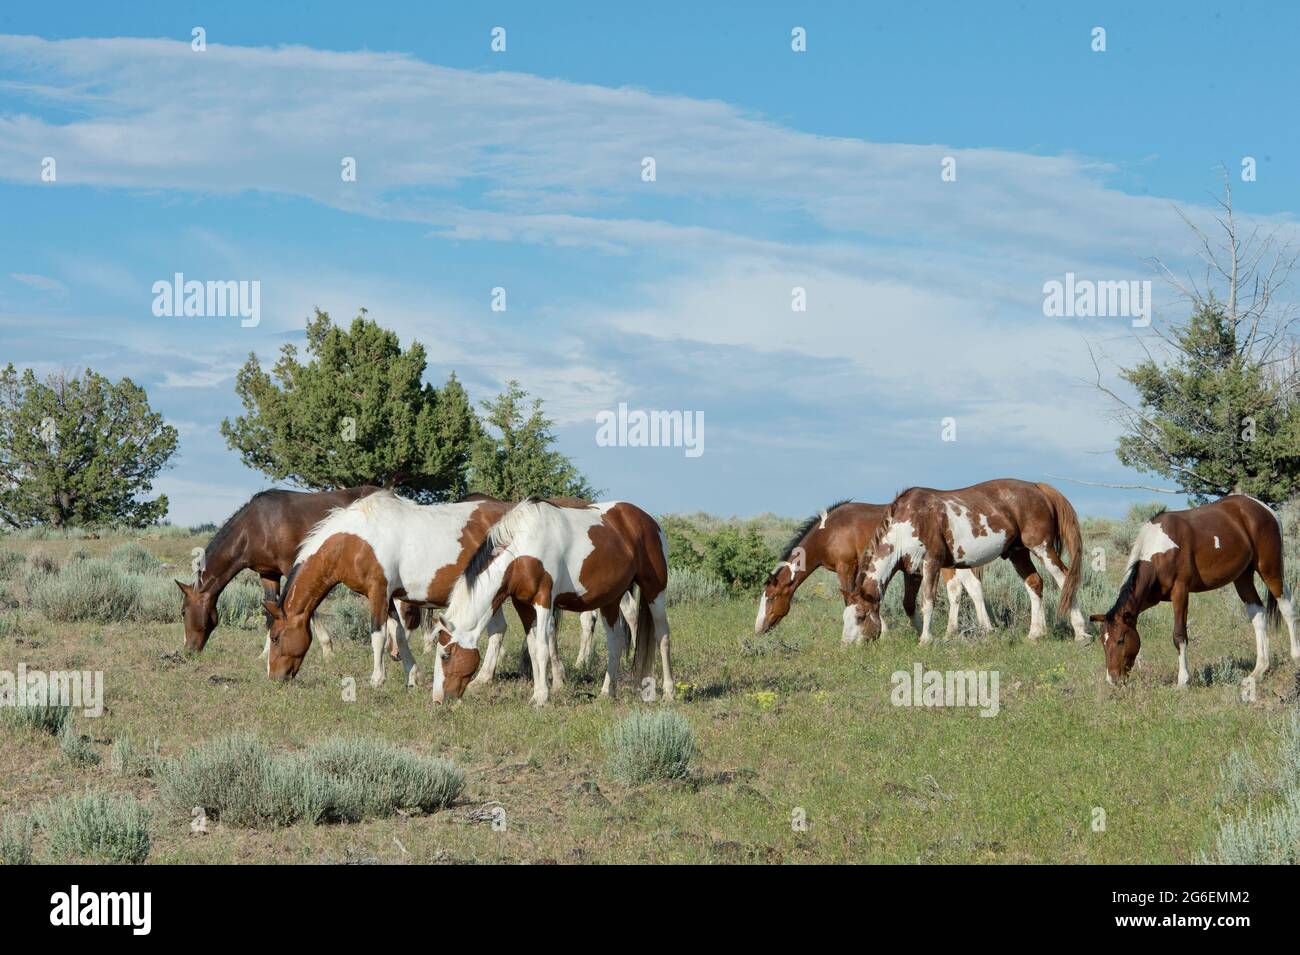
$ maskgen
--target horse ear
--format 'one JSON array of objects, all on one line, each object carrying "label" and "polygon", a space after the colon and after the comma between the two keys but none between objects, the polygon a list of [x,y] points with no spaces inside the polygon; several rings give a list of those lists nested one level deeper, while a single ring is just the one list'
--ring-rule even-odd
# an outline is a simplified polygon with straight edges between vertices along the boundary
[{"label": "horse ear", "polygon": [[179,588],[186,597],[192,597],[194,590],[193,586],[177,580],[175,582]]},{"label": "horse ear", "polygon": [[1106,615],[1104,614],[1099,613],[1091,615],[1089,619],[1093,622],[1102,623],[1106,622]]},{"label": "horse ear", "polygon": [[283,619],[284,615],[280,604],[274,600],[268,599],[264,601],[264,609],[269,616],[275,619]]}]

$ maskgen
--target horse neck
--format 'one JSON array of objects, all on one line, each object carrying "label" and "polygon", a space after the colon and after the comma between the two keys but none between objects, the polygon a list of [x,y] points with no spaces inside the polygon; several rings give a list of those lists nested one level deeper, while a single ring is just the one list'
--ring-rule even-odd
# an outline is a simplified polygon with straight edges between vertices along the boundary
[{"label": "horse neck", "polygon": [[1132,576],[1132,586],[1123,586],[1110,613],[1118,614],[1128,610],[1135,617],[1161,601],[1156,587],[1157,581],[1150,564],[1145,562],[1138,562],[1126,575],[1125,585],[1128,585],[1128,576]]},{"label": "horse neck", "polygon": [[242,555],[245,549],[232,547],[232,535],[223,540],[223,546],[214,554],[205,553],[203,568],[200,575],[201,584],[199,589],[203,592],[211,592],[218,593],[226,587],[234,577],[250,565],[240,557],[234,556],[236,552]]},{"label": "horse neck", "polygon": [[476,578],[472,585],[458,583],[444,616],[453,624],[457,631],[476,631],[492,613],[494,601],[513,558],[507,558],[504,553],[491,561]]},{"label": "horse neck", "polygon": [[795,569],[793,552],[785,564],[792,574],[792,586],[796,588],[819,568],[826,565],[828,529],[814,527],[800,539],[795,548],[802,551],[802,569]]},{"label": "horse neck", "polygon": [[305,614],[310,616],[333,588],[341,581],[335,570],[333,559],[317,551],[292,573],[292,577],[282,597],[282,607],[286,614]]}]

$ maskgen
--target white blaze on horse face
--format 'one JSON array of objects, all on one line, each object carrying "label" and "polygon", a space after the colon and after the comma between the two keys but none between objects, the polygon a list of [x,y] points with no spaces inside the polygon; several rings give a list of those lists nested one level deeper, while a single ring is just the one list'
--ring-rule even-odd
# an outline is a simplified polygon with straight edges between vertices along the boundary
[{"label": "white blaze on horse face", "polygon": [[1178,546],[1158,523],[1148,522],[1139,530],[1129,555],[1127,567],[1131,569],[1135,564],[1141,561],[1150,561],[1154,556],[1170,551]]},{"label": "white blaze on horse face", "polygon": [[1005,531],[992,532],[986,515],[973,515],[969,509],[958,503],[945,502],[945,510],[955,558],[964,566],[980,566],[1002,556],[1006,549],[1007,535]]}]

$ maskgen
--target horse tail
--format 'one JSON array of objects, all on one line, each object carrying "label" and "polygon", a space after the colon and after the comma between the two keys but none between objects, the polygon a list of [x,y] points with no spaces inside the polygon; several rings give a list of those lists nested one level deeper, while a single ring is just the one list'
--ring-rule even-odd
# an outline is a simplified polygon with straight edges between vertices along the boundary
[{"label": "horse tail", "polygon": [[649,676],[653,677],[653,656],[655,645],[653,616],[650,609],[650,603],[646,598],[644,590],[637,586],[637,610],[634,636],[635,644],[633,671],[637,685],[637,693],[641,691],[642,682]]},{"label": "horse tail", "polygon": [[1055,539],[1052,543],[1059,552],[1062,545],[1069,551],[1070,561],[1067,567],[1058,605],[1058,616],[1064,620],[1075,604],[1076,593],[1081,582],[1084,559],[1081,532],[1075,510],[1062,493],[1051,485],[1039,482],[1038,487],[1046,497],[1054,513],[1056,526]]}]

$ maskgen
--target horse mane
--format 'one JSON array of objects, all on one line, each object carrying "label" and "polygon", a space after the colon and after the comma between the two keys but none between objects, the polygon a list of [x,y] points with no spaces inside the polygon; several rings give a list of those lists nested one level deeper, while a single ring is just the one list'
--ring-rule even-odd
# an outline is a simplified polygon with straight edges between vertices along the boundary
[{"label": "horse mane", "polygon": [[846,504],[852,503],[851,499],[841,499],[809,518],[799,526],[781,552],[778,563],[785,563],[789,561],[794,550],[805,536],[811,531],[813,527],[818,525],[830,515],[833,511]]},{"label": "horse mane", "polygon": [[453,600],[458,592],[467,597],[473,590],[476,581],[485,571],[502,549],[508,546],[523,530],[532,526],[544,512],[542,508],[554,508],[550,504],[538,497],[530,496],[512,507],[492,526],[468,562],[464,571],[453,587]]},{"label": "horse mane", "polygon": [[348,504],[330,508],[326,513],[308,532],[299,546],[295,559],[295,566],[301,563],[317,551],[329,537],[338,532],[337,522],[346,515],[370,511],[378,507],[394,506],[399,507],[419,507],[411,500],[397,495],[393,489],[380,489],[374,493],[358,499]]},{"label": "horse mane", "polygon": [[1111,617],[1118,613],[1121,608],[1129,602],[1135,595],[1137,579],[1140,563],[1135,561],[1129,565],[1119,591],[1113,604],[1106,616]]}]

